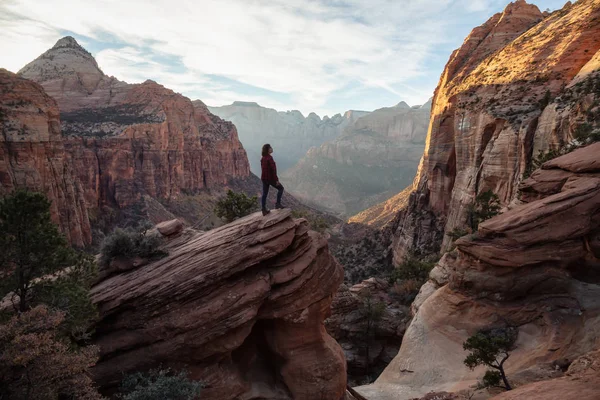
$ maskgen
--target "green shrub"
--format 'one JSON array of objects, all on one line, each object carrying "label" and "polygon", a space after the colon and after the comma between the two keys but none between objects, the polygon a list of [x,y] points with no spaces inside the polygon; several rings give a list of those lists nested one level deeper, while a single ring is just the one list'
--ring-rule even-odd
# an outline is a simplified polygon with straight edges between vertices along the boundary
[{"label": "green shrub", "polygon": [[437,262],[427,258],[421,259],[413,255],[407,255],[402,264],[393,270],[391,274],[390,281],[394,286],[392,292],[398,296],[401,303],[406,304],[410,304],[419,292],[421,286],[428,280],[430,272],[434,267]]},{"label": "green shrub", "polygon": [[455,241],[460,238],[470,233],[469,231],[459,227],[455,227],[451,232],[445,233],[453,240],[451,241]]},{"label": "green shrub", "polygon": [[144,222],[135,229],[130,228],[124,229],[117,228],[109,235],[104,240],[101,246],[100,255],[100,265],[105,267],[109,265],[112,260],[118,257],[129,258],[138,257],[152,259],[156,259],[167,255],[167,253],[158,249],[161,243],[160,237],[155,234],[149,234],[148,231],[152,226],[149,222]]},{"label": "green shrub", "polygon": [[600,140],[600,131],[593,128],[591,124],[585,123],[581,123],[583,124],[578,125],[573,135],[576,140],[584,144],[589,143],[595,142]]},{"label": "green shrub", "polygon": [[483,379],[483,386],[487,387],[492,386],[497,386],[502,380],[505,390],[511,390],[512,389],[504,370],[504,364],[510,355],[509,351],[511,351],[517,338],[518,332],[516,328],[504,328],[500,329],[492,329],[480,331],[466,340],[463,345],[464,350],[469,351],[468,356],[464,359],[464,364],[471,369],[481,365],[487,366],[493,369],[487,371]]},{"label": "green shrub", "polygon": [[475,200],[468,208],[468,215],[469,223],[473,232],[477,230],[480,223],[495,216],[500,214],[500,209],[501,209],[499,197],[489,189],[488,191],[480,193]]},{"label": "green shrub", "polygon": [[174,400],[192,400],[199,399],[200,393],[203,387],[202,383],[190,380],[185,372],[174,373],[169,369],[161,369],[157,370],[152,370],[145,374],[137,373],[128,376],[122,381],[120,399],[125,400],[161,400],[165,399]]},{"label": "green shrub", "polygon": [[64,312],[65,318],[61,328],[68,336],[78,341],[90,338],[89,328],[97,318],[97,309],[92,303],[89,291],[97,276],[97,265],[91,256],[81,254],[75,265],[69,268],[54,279],[41,280],[33,286],[31,302],[32,306],[44,304],[54,309]]},{"label": "green shrub", "polygon": [[544,96],[539,102],[540,109],[543,110],[550,102],[552,98],[551,96],[551,92],[548,90],[547,89]]},{"label": "green shrub", "polygon": [[250,214],[258,209],[257,196],[250,197],[243,193],[242,192],[238,193],[228,190],[227,195],[219,200],[217,202],[214,211],[217,216],[226,222],[229,223],[237,219]]},{"label": "green shrub", "polygon": [[371,367],[370,356],[370,351],[374,337],[376,336],[382,319],[385,313],[385,303],[381,302],[374,298],[370,292],[367,292],[359,309],[359,312],[363,320],[363,326],[362,330],[365,361],[365,376],[369,377],[369,383],[372,382],[370,367]]}]

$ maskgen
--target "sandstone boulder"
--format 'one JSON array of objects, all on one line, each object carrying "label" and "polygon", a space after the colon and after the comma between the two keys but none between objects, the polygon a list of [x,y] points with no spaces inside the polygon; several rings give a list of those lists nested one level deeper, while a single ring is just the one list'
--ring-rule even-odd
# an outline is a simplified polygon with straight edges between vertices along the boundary
[{"label": "sandstone boulder", "polygon": [[170,254],[165,258],[103,280],[92,288],[92,297],[99,310],[100,319],[96,326],[94,343],[100,347],[100,359],[93,371],[94,377],[104,390],[110,391],[121,379],[123,374],[160,365],[190,370],[191,378],[202,381],[207,385],[202,394],[203,399],[309,399],[338,400],[345,396],[346,382],[346,367],[342,349],[325,331],[323,321],[329,315],[332,298],[343,278],[342,268],[328,252],[327,242],[319,234],[309,231],[305,220],[292,220],[289,210],[274,210],[266,217],[256,213],[204,234],[188,228],[178,236],[169,238],[163,249]]},{"label": "sandstone boulder", "polygon": [[184,228],[183,222],[177,219],[167,221],[157,224],[156,228],[162,236],[171,236],[176,235],[182,232]]},{"label": "sandstone boulder", "polygon": [[573,362],[568,371],[565,377],[533,383],[503,394],[493,397],[494,400],[519,400],[523,399],[534,400],[563,400],[572,398],[580,400],[595,400],[599,398],[598,382],[600,381],[600,352],[596,351],[582,356]]}]

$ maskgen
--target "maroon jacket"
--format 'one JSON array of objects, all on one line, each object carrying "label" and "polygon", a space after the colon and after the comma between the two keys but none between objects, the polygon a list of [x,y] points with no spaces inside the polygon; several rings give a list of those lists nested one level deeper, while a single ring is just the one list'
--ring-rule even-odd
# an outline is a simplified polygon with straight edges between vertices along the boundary
[{"label": "maroon jacket", "polygon": [[267,182],[271,183],[275,183],[279,181],[277,174],[276,164],[272,156],[268,155],[261,158],[261,180]]}]

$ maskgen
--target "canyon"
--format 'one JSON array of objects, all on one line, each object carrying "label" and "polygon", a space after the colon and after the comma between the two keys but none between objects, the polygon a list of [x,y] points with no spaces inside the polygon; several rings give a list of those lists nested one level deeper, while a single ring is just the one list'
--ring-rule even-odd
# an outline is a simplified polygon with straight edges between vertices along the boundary
[{"label": "canyon", "polygon": [[[251,176],[246,154],[233,124],[222,120],[210,113],[206,107],[149,80],[141,84],[129,84],[107,76],[101,71],[93,57],[70,36],[57,41],[55,46],[19,71],[18,77],[5,72],[4,79],[18,81],[22,78],[38,83],[55,104],[53,113],[47,117],[52,126],[53,141],[57,143],[67,170],[67,176],[63,178],[63,172],[56,172],[54,177],[46,177],[41,167],[30,166],[49,181],[41,184],[46,187],[59,185],[50,181],[77,181],[78,205],[83,199],[88,214],[94,222],[103,215],[111,214],[108,210],[144,209],[145,217],[157,222],[174,217],[161,202],[201,193],[209,189],[221,189],[233,180],[244,180]],[[84,214],[79,218],[82,228],[67,227],[60,221],[63,232],[80,229],[85,232],[72,242],[78,245],[90,244],[89,225]],[[7,176],[18,176],[21,162],[10,162],[5,157],[2,168],[8,170]],[[19,141],[34,143],[46,140],[44,136],[25,130]],[[31,180],[29,189],[42,189],[39,184]],[[27,115],[23,114],[21,126],[26,124]],[[73,218],[68,222],[72,225],[79,223]],[[56,109],[57,105],[60,113],[60,126]]]},{"label": "canyon", "polygon": [[369,113],[365,111],[350,110],[342,114],[337,114],[331,117],[325,116],[321,119],[317,114],[311,113],[305,117],[299,110],[285,111],[276,111],[275,109],[263,107],[254,102],[236,101],[230,105],[207,108],[214,114],[225,120],[233,122],[237,128],[240,140],[248,153],[251,171],[259,177],[261,172],[260,162],[262,144],[269,143],[275,150],[275,155],[279,171],[283,172],[297,163],[311,147],[318,146],[339,136],[347,126],[351,125],[359,118]]},{"label": "canyon", "polygon": [[[543,13],[535,6],[519,0],[471,32],[461,47],[452,54],[436,89],[425,151],[413,187],[396,196],[397,203],[385,202],[352,218],[357,222],[386,226],[391,235],[394,263],[399,267],[407,255],[439,254],[441,258],[411,307],[413,318],[405,333],[399,353],[374,384],[355,388],[360,394],[371,400],[499,398],[577,398],[596,399],[599,391],[590,384],[600,376],[594,366],[600,344],[599,309],[600,266],[596,239],[600,230],[599,144],[594,142],[600,127],[598,108],[600,92],[598,68],[600,1],[583,0],[551,13]],[[505,368],[518,389],[504,393],[476,389],[484,369],[468,369],[463,362],[467,354],[462,346],[466,339],[480,330],[517,327],[519,336]],[[482,223],[472,231],[466,220],[476,196],[489,190],[498,196],[502,213]],[[463,230],[460,238],[451,237],[456,228]],[[556,367],[566,359],[566,367]]]},{"label": "canyon", "polygon": [[[594,143],[600,136],[600,0],[581,0],[549,14],[518,0],[471,32],[461,47],[452,53],[431,102],[415,108],[404,103],[367,113],[357,112],[321,119],[312,113],[306,119],[298,112],[280,113],[249,102],[214,108],[176,93],[152,81],[132,85],[104,75],[91,55],[68,36],[16,74],[0,69],[0,196],[21,187],[44,191],[52,201],[52,217],[72,244],[81,248],[91,243],[93,226],[109,210],[142,209],[153,223],[164,222],[148,234],[160,236],[165,258],[103,271],[90,294],[99,311],[92,342],[100,347],[100,359],[91,372],[103,391],[112,395],[124,373],[162,366],[189,370],[191,378],[204,382],[203,399],[360,399],[361,395],[370,400],[448,399],[568,399],[595,400],[598,396],[600,333],[600,143]],[[439,257],[411,307],[400,305],[390,297],[391,283],[381,278],[365,279],[358,271],[344,281],[344,268],[333,255],[335,234],[311,232],[307,219],[294,218],[290,209],[252,214],[206,233],[190,226],[192,211],[173,208],[172,202],[236,187],[258,186],[243,144],[243,125],[255,152],[265,140],[290,157],[284,183],[302,200],[338,215],[352,215],[351,224],[336,228],[350,236],[367,237],[371,255],[359,245],[343,257],[374,267],[401,267],[406,257]],[[465,367],[464,340],[481,330],[510,328],[519,332],[505,369],[516,390],[502,393],[477,387],[485,369]],[[502,212],[473,228],[468,222],[476,196],[489,191],[496,193]],[[377,332],[371,333],[370,301],[381,303]],[[374,383],[347,392],[347,385],[384,370]]]},{"label": "canyon", "polygon": [[283,173],[282,178],[286,183],[289,190],[300,200],[315,207],[340,216],[350,216],[389,198],[412,183],[424,148],[431,106],[430,102],[420,106],[411,107],[403,101],[395,106],[378,109],[356,120],[353,124],[348,126],[340,136],[317,147],[311,148],[297,164]]}]

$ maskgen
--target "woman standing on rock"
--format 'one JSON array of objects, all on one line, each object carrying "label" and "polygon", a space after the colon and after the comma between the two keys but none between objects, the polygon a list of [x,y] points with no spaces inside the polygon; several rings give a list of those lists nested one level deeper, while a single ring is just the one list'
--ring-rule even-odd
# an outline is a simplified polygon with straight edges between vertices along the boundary
[{"label": "woman standing on rock", "polygon": [[263,185],[262,204],[261,202],[263,216],[267,215],[270,211],[266,206],[267,198],[270,186],[272,186],[278,190],[277,197],[277,201],[275,207],[276,209],[280,209],[284,208],[281,203],[281,199],[285,188],[280,183],[277,174],[276,163],[271,155],[273,152],[273,148],[268,144],[264,144],[262,148],[261,169],[261,178]]}]

